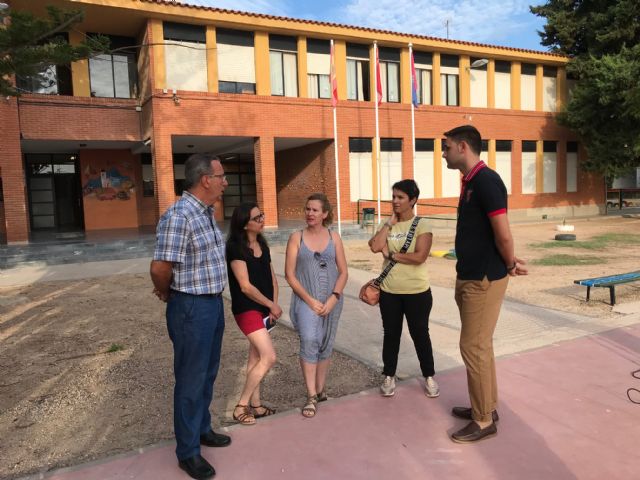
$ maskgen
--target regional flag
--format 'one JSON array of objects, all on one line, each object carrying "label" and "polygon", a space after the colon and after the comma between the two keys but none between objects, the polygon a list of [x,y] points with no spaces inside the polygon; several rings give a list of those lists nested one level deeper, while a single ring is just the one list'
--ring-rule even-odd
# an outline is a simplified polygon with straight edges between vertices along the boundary
[{"label": "regional flag", "polygon": [[338,100],[337,78],[336,77],[335,61],[334,42],[335,41],[331,40],[330,59],[330,76],[331,92],[331,96],[332,106],[336,107]]},{"label": "regional flag", "polygon": [[413,105],[417,108],[419,106],[418,95],[418,87],[414,59],[413,51],[411,51],[410,63],[411,69],[412,94],[412,101]]},{"label": "regional flag", "polygon": [[382,89],[381,73],[380,69],[379,54],[379,50],[376,45],[375,51],[376,51],[375,59],[376,65],[376,82],[377,102],[378,106],[381,105],[383,96]]}]

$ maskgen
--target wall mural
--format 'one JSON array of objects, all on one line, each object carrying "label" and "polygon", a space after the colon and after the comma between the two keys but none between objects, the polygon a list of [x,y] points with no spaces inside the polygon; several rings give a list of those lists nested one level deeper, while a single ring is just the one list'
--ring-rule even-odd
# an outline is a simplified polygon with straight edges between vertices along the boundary
[{"label": "wall mural", "polygon": [[84,197],[93,196],[101,201],[115,200],[116,199],[125,201],[130,200],[134,192],[133,167],[129,162],[123,162],[118,165],[112,166],[107,169],[98,169],[92,165],[88,165],[83,172],[83,193]]}]

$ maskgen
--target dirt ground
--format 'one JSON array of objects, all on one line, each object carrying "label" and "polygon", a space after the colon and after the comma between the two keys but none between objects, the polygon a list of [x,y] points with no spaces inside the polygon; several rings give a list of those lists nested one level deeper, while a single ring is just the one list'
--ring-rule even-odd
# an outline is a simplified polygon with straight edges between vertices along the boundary
[{"label": "dirt ground", "polygon": [[[545,223],[525,224],[512,224],[512,232],[514,237],[516,255],[529,262],[529,275],[511,279],[506,296],[511,300],[589,316],[599,317],[616,314],[609,304],[609,290],[605,288],[592,289],[590,302],[586,302],[586,287],[572,284],[574,280],[640,270],[640,245],[610,244],[605,248],[593,250],[578,248],[569,248],[565,245],[552,248],[539,248],[534,245],[546,242],[567,244],[571,242],[555,242],[554,237],[558,233],[555,229],[557,222],[550,221]],[[640,218],[598,217],[571,221],[578,241],[585,241],[595,236],[606,234],[616,234],[633,235],[640,240]],[[348,241],[346,248],[349,266],[380,272],[381,255],[372,255],[365,242]],[[431,256],[428,260],[431,281],[434,285],[454,288],[455,284],[455,260]],[[554,254],[603,259],[604,263],[589,265],[563,266],[543,266],[532,262]],[[454,249],[455,231],[451,228],[442,228],[434,221],[434,238],[432,251]],[[640,302],[640,282],[616,286],[617,304]]]},{"label": "dirt ground", "polygon": [[[126,275],[80,281],[39,283],[32,286],[0,290],[0,479],[12,478],[129,451],[173,437],[172,414],[172,348],[166,332],[163,305],[151,293],[150,281],[147,275]],[[279,359],[264,382],[263,395],[265,403],[282,411],[302,406],[306,397],[298,361],[298,342],[296,333],[279,325],[272,333]],[[226,326],[220,372],[216,382],[212,409],[215,427],[232,424],[231,414],[243,384],[248,343],[237,327],[226,304]],[[344,355],[335,353],[329,374],[328,395],[336,397],[369,389],[380,381],[377,372]],[[107,352],[113,344],[123,345],[123,350]]]},{"label": "dirt ground", "polygon": [[[0,289],[0,478],[12,478],[125,452],[172,437],[172,351],[166,332],[163,305],[151,294],[149,276],[140,274],[109,277],[79,281],[37,283],[31,286]],[[535,260],[554,253],[601,257],[606,264],[564,267],[531,266],[529,276],[511,280],[507,296],[514,300],[592,316],[616,315],[608,304],[608,289],[595,289],[590,303],[585,302],[585,288],[573,285],[575,279],[640,269],[640,246],[609,246],[604,251],[560,248],[542,249],[531,245],[553,239],[555,222],[513,225],[517,255],[528,260]],[[281,411],[302,406],[305,394],[297,356],[297,335],[280,325],[272,332],[279,360],[264,382],[263,396],[267,403]],[[227,310],[227,323],[220,371],[216,384],[213,407],[215,427],[231,424],[230,415],[242,386],[247,343]],[[334,397],[365,390],[378,384],[377,372],[341,354],[336,354],[330,373],[329,395]],[[640,218],[600,218],[573,222],[579,241],[605,233],[640,234]],[[363,240],[346,242],[348,259],[351,266],[373,270],[379,268],[380,258],[371,254]],[[428,259],[433,285],[453,287],[455,279],[455,261],[432,257]],[[454,230],[436,227],[433,250],[453,249]],[[616,288],[619,303],[640,302],[640,285],[632,284]],[[120,345],[122,349],[109,353],[111,345]]]}]

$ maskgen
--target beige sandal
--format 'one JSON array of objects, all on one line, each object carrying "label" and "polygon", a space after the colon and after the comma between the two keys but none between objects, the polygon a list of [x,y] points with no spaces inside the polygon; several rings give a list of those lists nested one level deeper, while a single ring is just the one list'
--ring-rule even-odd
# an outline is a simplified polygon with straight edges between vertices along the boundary
[{"label": "beige sandal", "polygon": [[302,409],[302,415],[307,418],[311,418],[316,415],[318,399],[318,395],[308,396],[307,402]]},{"label": "beige sandal", "polygon": [[[256,419],[254,415],[250,409],[248,405],[243,405],[239,404],[234,408],[233,415],[233,419],[242,425],[253,425],[256,423]],[[236,415],[236,410],[240,409],[241,413],[238,415]]]}]

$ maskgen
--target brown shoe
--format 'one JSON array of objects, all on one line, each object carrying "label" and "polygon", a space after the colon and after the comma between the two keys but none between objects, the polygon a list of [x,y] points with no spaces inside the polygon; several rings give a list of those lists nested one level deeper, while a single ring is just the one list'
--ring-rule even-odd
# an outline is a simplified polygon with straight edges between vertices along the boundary
[{"label": "brown shoe", "polygon": [[[472,415],[472,409],[468,407],[453,407],[451,412],[454,417],[460,418],[468,420],[473,420]],[[495,409],[492,413],[492,418],[493,422],[499,422],[499,416]]]},{"label": "brown shoe", "polygon": [[497,428],[494,422],[487,427],[481,428],[475,421],[471,421],[466,427],[452,434],[451,439],[457,443],[474,443],[487,438],[490,438],[497,435]]}]

